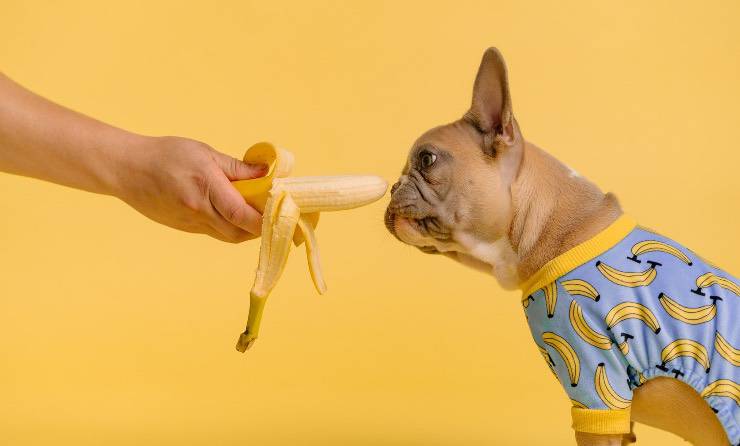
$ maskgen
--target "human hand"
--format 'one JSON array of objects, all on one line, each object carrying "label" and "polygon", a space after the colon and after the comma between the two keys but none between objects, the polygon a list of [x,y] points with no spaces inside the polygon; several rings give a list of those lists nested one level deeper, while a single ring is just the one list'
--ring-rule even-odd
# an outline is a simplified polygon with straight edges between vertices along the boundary
[{"label": "human hand", "polygon": [[142,137],[141,141],[121,152],[114,190],[115,195],[152,220],[183,231],[207,234],[222,241],[236,243],[257,237],[260,233],[262,219],[259,212],[247,204],[230,182],[264,176],[268,170],[266,165],[250,165],[215,150],[206,144],[190,139],[169,137]]}]

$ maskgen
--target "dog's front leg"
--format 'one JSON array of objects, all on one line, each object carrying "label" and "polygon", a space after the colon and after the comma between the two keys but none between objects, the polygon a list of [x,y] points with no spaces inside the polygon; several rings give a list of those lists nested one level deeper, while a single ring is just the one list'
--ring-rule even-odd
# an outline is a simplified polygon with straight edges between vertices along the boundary
[{"label": "dog's front leg", "polygon": [[605,435],[587,433],[579,432],[575,432],[576,441],[578,446],[627,446],[636,441],[634,433],[625,434]]},{"label": "dog's front leg", "polygon": [[623,446],[623,435],[606,435],[576,432],[575,436],[578,446]]}]

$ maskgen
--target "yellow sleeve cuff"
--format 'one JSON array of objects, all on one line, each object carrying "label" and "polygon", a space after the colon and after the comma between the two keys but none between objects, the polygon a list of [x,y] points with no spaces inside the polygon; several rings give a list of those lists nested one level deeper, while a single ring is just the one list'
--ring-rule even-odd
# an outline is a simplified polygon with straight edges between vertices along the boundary
[{"label": "yellow sleeve cuff", "polygon": [[587,433],[600,434],[623,434],[630,433],[630,409],[608,410],[586,409],[571,407],[572,421],[572,426],[575,431]]}]

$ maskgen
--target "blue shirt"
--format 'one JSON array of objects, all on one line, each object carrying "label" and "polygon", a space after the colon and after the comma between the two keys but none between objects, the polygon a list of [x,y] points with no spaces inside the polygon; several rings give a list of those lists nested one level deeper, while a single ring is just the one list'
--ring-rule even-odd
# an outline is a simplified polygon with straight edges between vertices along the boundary
[{"label": "blue shirt", "polygon": [[562,384],[571,400],[574,429],[585,432],[612,434],[629,432],[629,413],[633,390],[654,377],[663,376],[679,379],[693,388],[706,400],[721,422],[732,444],[740,444],[740,349],[740,326],[740,287],[736,278],[706,261],[676,242],[644,228],[636,227],[633,221],[623,216],[597,236],[548,263],[525,284],[522,304],[535,341],[548,366]]}]

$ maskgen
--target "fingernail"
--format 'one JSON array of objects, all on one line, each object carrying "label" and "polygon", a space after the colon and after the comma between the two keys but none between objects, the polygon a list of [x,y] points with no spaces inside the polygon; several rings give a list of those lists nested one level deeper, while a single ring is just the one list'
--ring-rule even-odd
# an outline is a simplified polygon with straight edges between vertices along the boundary
[{"label": "fingernail", "polygon": [[265,164],[260,163],[258,164],[246,163],[246,165],[252,169],[256,170],[258,172],[265,172],[268,170],[268,166]]}]

